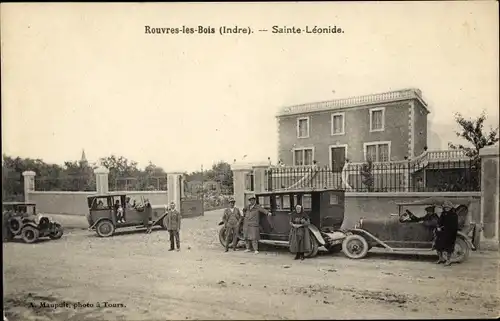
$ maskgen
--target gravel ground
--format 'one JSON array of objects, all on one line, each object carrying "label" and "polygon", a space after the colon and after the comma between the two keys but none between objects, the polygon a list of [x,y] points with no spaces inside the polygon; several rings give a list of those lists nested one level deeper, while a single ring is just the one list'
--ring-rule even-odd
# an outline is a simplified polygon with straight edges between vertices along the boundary
[{"label": "gravel ground", "polygon": [[138,230],[127,231],[110,238],[98,238],[94,233],[79,229],[68,230],[61,240],[41,242],[31,245],[16,242],[4,243],[4,310],[9,321],[23,320],[129,320],[246,319],[352,319],[383,318],[473,318],[498,317],[500,309],[499,282],[499,252],[474,252],[467,262],[447,267],[434,265],[434,256],[392,255],[373,253],[363,260],[351,260],[340,254],[330,255],[325,252],[315,258],[295,262],[286,249],[266,247],[259,254],[245,253],[241,251],[224,253],[217,239],[217,223],[222,214],[220,210],[206,213],[203,217],[184,219],[181,234],[181,252],[168,252],[168,232],[159,230],[147,235]]}]

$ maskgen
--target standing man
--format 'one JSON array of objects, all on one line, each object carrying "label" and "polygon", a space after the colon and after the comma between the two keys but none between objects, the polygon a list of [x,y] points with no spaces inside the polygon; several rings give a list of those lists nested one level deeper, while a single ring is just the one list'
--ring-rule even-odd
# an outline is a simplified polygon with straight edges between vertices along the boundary
[{"label": "standing man", "polygon": [[235,199],[230,197],[229,201],[230,207],[225,209],[223,216],[223,219],[226,236],[225,241],[225,252],[228,252],[229,241],[232,237],[232,246],[234,251],[236,251],[237,242],[238,242],[239,227],[243,218],[239,209],[235,207]]},{"label": "standing man", "polygon": [[455,244],[458,231],[458,216],[454,208],[452,203],[449,201],[445,201],[442,206],[442,211],[437,224],[436,233],[435,250],[436,248],[439,258],[439,260],[435,263],[444,263],[445,267],[451,265],[451,256],[454,251]]},{"label": "standing man", "polygon": [[261,213],[267,215],[272,215],[272,213],[263,208],[258,204],[256,204],[256,199],[255,195],[251,195],[248,199],[250,203],[248,207],[245,208],[244,213],[244,222],[243,226],[244,232],[244,236],[246,244],[246,248],[245,252],[250,252],[252,246],[255,254],[258,254],[258,242],[260,239],[260,226],[259,221]]},{"label": "standing man", "polygon": [[181,225],[181,217],[180,213],[176,210],[176,206],[174,202],[171,201],[167,216],[167,229],[169,233],[170,239],[170,247],[169,251],[173,251],[176,245],[178,251],[180,251],[180,244],[179,233]]}]

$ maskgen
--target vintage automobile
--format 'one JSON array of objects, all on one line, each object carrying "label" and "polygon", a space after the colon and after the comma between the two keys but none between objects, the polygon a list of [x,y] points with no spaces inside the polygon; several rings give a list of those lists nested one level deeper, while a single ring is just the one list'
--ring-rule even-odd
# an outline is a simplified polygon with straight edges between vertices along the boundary
[{"label": "vintage automobile", "polygon": [[[308,189],[303,189],[299,190],[291,190],[271,192],[256,193],[256,202],[271,212],[272,216],[261,215],[260,220],[261,239],[259,243],[281,246],[288,246],[290,214],[298,203],[302,205],[305,212],[309,215],[311,222],[308,229],[311,233],[312,251],[304,255],[307,257],[312,257],[316,256],[321,245],[331,253],[341,251],[341,245],[345,234],[339,231],[343,222],[344,216],[344,191],[331,189],[318,190]],[[219,239],[220,243],[224,246],[226,238],[225,230],[223,226],[224,222],[220,222]],[[240,226],[239,240],[243,240],[242,226]]]},{"label": "vintage automobile", "polygon": [[63,228],[59,223],[55,222],[49,217],[43,214],[36,212],[36,204],[27,202],[3,202],[3,221],[5,234],[3,239],[9,241],[19,236],[26,243],[35,243],[39,238],[48,237],[51,239],[60,239],[64,233]]},{"label": "vintage automobile", "polygon": [[[95,230],[98,236],[103,237],[109,237],[113,235],[117,229],[133,227],[140,228],[146,228],[150,226],[154,227],[159,226],[166,228],[166,205],[156,206],[151,205],[149,201],[142,198],[140,203],[134,206],[126,206],[127,195],[123,193],[114,194],[92,195],[87,197],[88,209],[87,218],[89,226],[89,230]],[[124,221],[120,220],[117,213],[119,205],[123,209]]]},{"label": "vintage automobile", "polygon": [[[424,206],[441,206],[446,199],[440,198],[430,198],[409,203],[397,203],[399,210],[399,214],[390,214],[385,218],[361,218],[353,229],[348,230],[342,245],[343,253],[348,257],[354,259],[364,258],[372,247],[382,248],[390,252],[398,253],[410,253],[433,252],[434,226],[427,224],[425,220],[418,219],[424,217]],[[459,230],[452,259],[453,262],[461,262],[467,260],[471,249],[475,252],[481,227],[473,222],[466,225],[468,210],[472,199],[464,198],[451,200],[459,217]],[[414,213],[408,209],[416,207],[421,207],[420,211]]]}]

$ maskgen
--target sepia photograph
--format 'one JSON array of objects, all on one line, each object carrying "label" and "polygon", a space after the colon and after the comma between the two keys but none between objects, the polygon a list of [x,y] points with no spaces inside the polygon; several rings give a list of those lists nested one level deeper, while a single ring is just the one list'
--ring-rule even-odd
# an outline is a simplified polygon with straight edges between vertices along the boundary
[{"label": "sepia photograph", "polygon": [[260,2],[0,3],[2,165],[2,239],[3,321],[213,320],[498,319],[500,312],[499,2],[480,1],[300,2]]}]

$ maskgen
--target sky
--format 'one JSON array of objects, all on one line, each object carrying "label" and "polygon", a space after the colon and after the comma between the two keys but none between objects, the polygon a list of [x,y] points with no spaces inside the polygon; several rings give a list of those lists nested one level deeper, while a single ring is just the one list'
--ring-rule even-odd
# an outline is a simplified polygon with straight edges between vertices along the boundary
[{"label": "sky", "polygon": [[[264,161],[277,158],[277,129],[275,115],[282,106],[348,97],[413,87],[419,88],[429,106],[429,149],[446,148],[448,141],[456,141],[453,112],[476,117],[483,109],[488,115],[487,124],[496,127],[498,123],[499,82],[498,2],[471,2],[295,3],[239,3],[35,4],[1,4],[2,106],[2,153],[14,156],[40,158],[47,162],[62,164],[66,160],[79,160],[83,148],[90,162],[112,154],[124,156],[144,166],[150,161],[169,171],[192,171],[219,161]],[[254,34],[145,34],[145,26],[158,27],[251,27]],[[337,26],[345,31],[341,34],[276,34],[256,31],[274,26]]]}]

